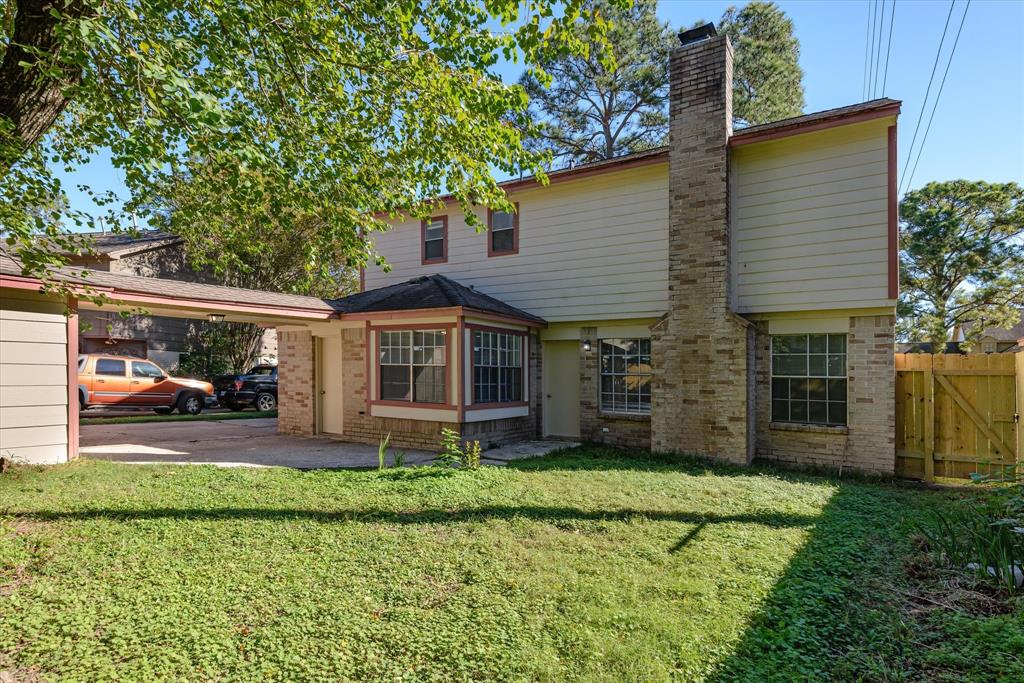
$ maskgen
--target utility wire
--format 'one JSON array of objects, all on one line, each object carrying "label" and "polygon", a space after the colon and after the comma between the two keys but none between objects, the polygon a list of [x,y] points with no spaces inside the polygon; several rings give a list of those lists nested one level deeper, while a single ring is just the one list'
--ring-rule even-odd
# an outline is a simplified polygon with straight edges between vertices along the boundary
[{"label": "utility wire", "polygon": [[864,98],[868,99],[870,95],[872,84],[871,74],[872,74],[875,51],[876,40],[875,31],[875,20],[877,16],[877,0],[872,0],[871,3],[870,25],[869,29],[871,38],[869,55],[868,68],[866,76],[867,86],[866,86]]},{"label": "utility wire", "polygon": [[972,0],[967,0],[967,2],[947,63],[933,106],[920,147],[907,183],[907,189],[909,190],[912,184],[915,173],[928,137],[928,136],[941,96],[957,46],[959,38]]},{"label": "utility wire", "polygon": [[882,89],[880,94],[884,97],[886,91],[887,75],[891,49],[893,28],[896,0],[893,0],[890,16],[888,42],[886,53],[885,64],[883,76]]},{"label": "utility wire", "polygon": [[864,69],[862,89],[862,101],[867,99],[867,85],[869,69],[869,62],[870,26],[872,25],[871,14],[872,0],[866,0],[868,11],[868,21],[866,25],[865,38],[865,50]]},{"label": "utility wire", "polygon": [[[910,167],[910,161],[923,118],[933,80],[935,75],[945,37],[947,32],[955,1],[951,0],[950,7],[943,33],[937,50],[936,57],[918,118],[910,147],[908,149],[907,159],[904,168]],[[903,184],[901,178],[900,187],[901,189]]]},{"label": "utility wire", "polygon": [[878,13],[877,46],[876,47],[872,79],[871,96],[875,98],[878,82],[878,76],[881,53],[882,37],[884,28],[885,16],[885,0],[881,0],[880,9]]}]

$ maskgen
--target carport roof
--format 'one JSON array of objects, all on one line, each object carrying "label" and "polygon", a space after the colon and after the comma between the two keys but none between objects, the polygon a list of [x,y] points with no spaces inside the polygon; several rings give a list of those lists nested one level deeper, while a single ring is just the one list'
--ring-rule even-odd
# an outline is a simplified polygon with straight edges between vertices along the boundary
[{"label": "carport roof", "polygon": [[[324,300],[314,297],[197,283],[113,273],[96,270],[88,270],[88,275],[83,277],[81,268],[64,267],[52,270],[53,279],[87,290],[91,289],[112,299],[138,300],[132,294],[155,299],[174,300],[182,304],[208,304],[214,307],[221,305],[259,309],[297,311],[307,311],[321,314],[316,317],[329,317],[336,311]],[[4,249],[0,249],[0,275],[30,281],[34,279],[23,275],[20,262]]]}]

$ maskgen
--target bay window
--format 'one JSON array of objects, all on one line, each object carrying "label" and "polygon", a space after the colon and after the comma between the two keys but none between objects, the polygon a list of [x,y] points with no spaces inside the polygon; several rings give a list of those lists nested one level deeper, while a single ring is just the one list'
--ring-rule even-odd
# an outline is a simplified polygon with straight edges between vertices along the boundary
[{"label": "bay window", "polygon": [[602,411],[607,412],[649,415],[651,408],[651,383],[652,375],[650,339],[642,338],[600,339],[600,406]]},{"label": "bay window", "polygon": [[493,331],[473,330],[472,335],[473,363],[473,404],[520,402],[524,400],[523,380],[524,356],[524,336],[520,334]]},{"label": "bay window", "polygon": [[841,426],[847,424],[847,336],[843,334],[800,334],[796,335],[773,335],[771,339],[772,365],[772,421]]},{"label": "bay window", "polygon": [[444,330],[397,330],[399,331],[380,331],[380,399],[390,401],[406,401],[415,403],[446,404],[447,338]]}]

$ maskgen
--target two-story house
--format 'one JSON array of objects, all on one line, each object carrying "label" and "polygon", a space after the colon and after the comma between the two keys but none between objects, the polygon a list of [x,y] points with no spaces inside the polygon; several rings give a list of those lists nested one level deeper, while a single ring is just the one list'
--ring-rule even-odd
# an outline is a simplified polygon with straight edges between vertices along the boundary
[{"label": "two-story house", "polygon": [[743,463],[754,457],[892,473],[894,461],[894,314],[897,295],[896,190],[896,121],[901,103],[884,99],[738,130],[732,128],[732,51],[727,39],[708,26],[684,33],[671,59],[671,127],[667,147],[549,174],[546,187],[529,178],[503,185],[517,209],[514,213],[477,210],[488,231],[474,231],[454,202],[427,220],[400,220],[374,241],[392,269],[367,268],[363,292],[332,303],[341,320],[280,327],[280,431],[297,434],[330,433],[373,443],[387,434],[396,445],[435,447],[444,425],[489,445],[513,440],[556,437],[697,454]]}]

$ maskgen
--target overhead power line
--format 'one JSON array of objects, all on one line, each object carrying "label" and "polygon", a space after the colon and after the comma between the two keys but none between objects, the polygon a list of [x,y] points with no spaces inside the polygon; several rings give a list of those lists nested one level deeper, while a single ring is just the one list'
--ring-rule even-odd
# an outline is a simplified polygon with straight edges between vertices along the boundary
[{"label": "overhead power line", "polygon": [[890,16],[888,39],[888,43],[886,51],[885,64],[883,76],[882,88],[880,94],[885,97],[887,79],[887,75],[890,57],[892,41],[893,28],[896,0],[893,0]]},{"label": "overhead power line", "polygon": [[868,0],[868,19],[866,29],[866,44],[865,55],[864,78],[862,92],[862,100],[868,99],[871,68],[871,60],[874,50],[874,18],[875,0]]},{"label": "overhead power line", "polygon": [[[947,33],[955,2],[955,0],[951,0],[949,11],[941,39],[937,51],[931,74],[916,125],[911,144],[908,151],[905,169],[910,166],[910,161],[923,118],[928,99],[941,54],[942,47]],[[900,189],[903,184],[901,178]]]},{"label": "overhead power line", "polygon": [[961,32],[972,0],[967,0],[963,14],[947,63],[933,106],[913,167],[908,178],[907,187],[908,191],[912,185],[913,179],[930,131],[930,130],[949,71],[958,43]]},{"label": "overhead power line", "polygon": [[879,67],[881,55],[882,37],[884,31],[885,15],[885,0],[881,0],[880,4],[880,8],[878,12],[878,27],[876,33],[877,37],[872,80],[871,95],[873,99],[876,95],[876,92],[878,83]]}]

